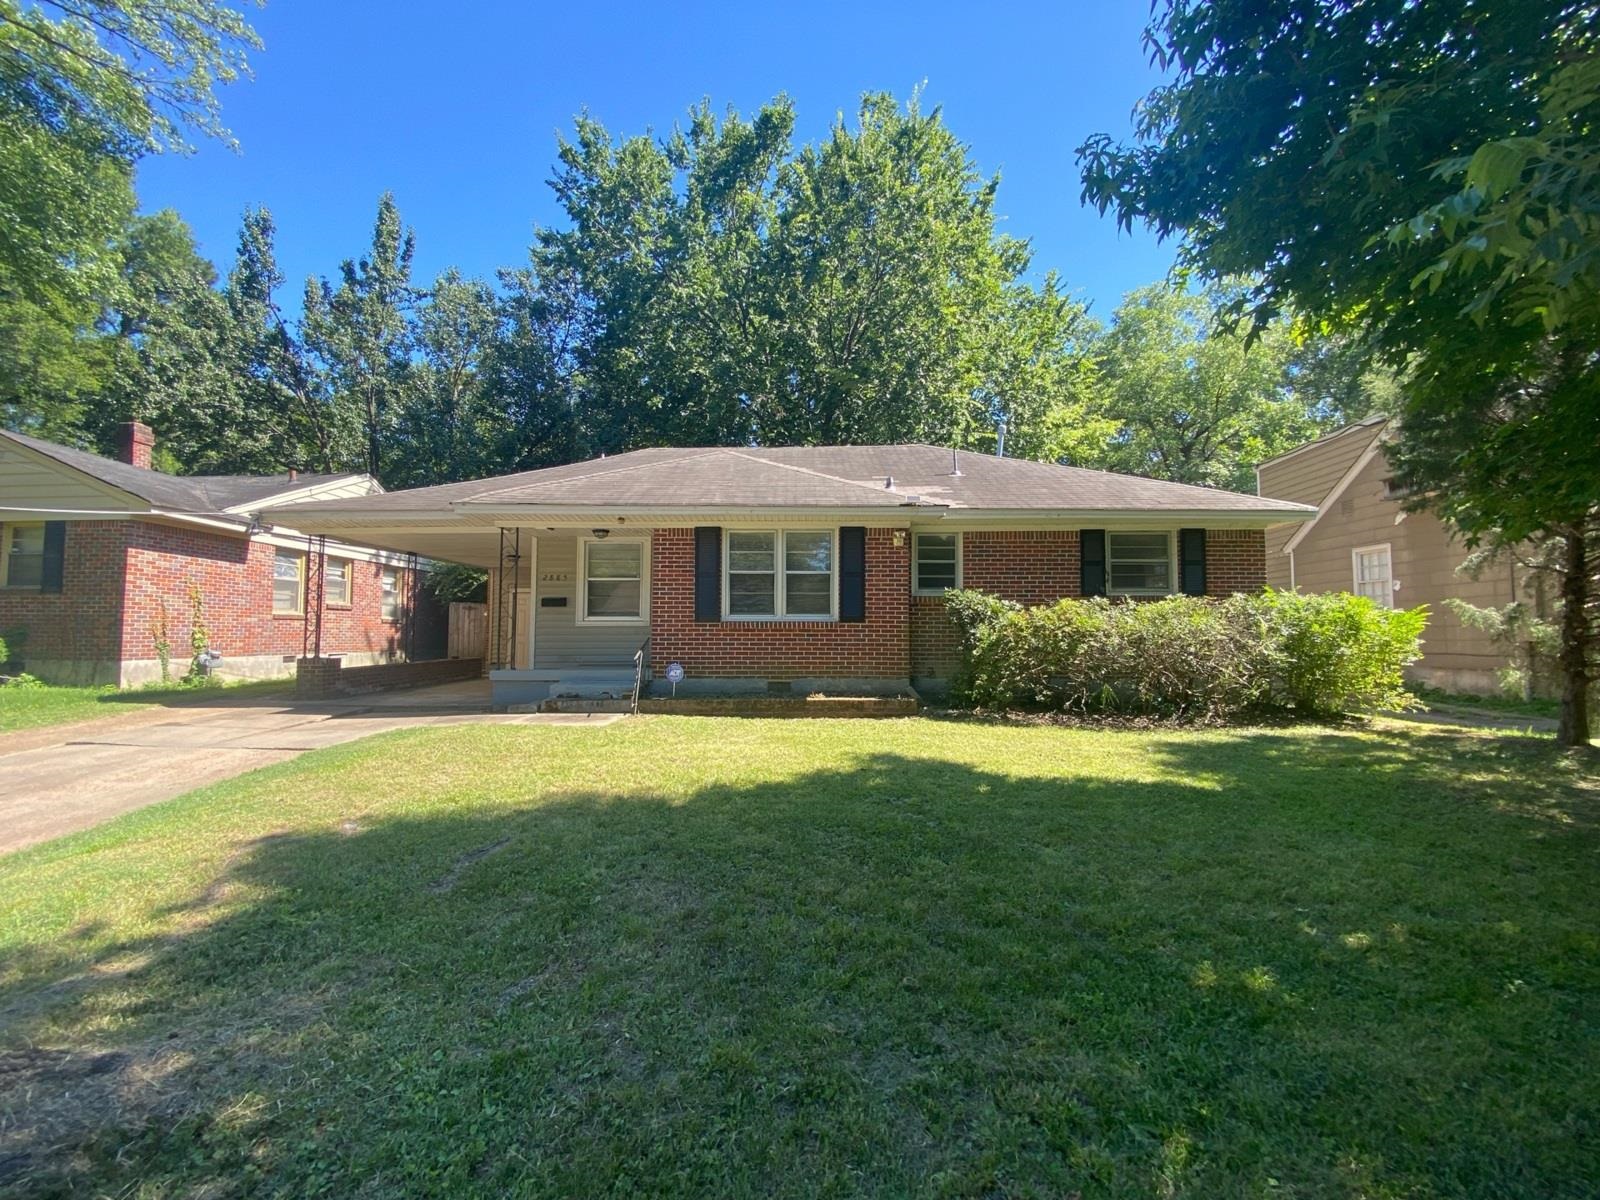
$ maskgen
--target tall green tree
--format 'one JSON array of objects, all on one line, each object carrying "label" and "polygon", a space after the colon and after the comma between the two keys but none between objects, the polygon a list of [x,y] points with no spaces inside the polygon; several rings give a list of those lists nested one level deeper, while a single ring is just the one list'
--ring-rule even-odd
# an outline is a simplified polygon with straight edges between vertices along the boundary
[{"label": "tall green tree", "polygon": [[132,209],[128,182],[136,159],[159,149],[183,149],[186,132],[225,138],[214,88],[247,72],[246,53],[260,45],[246,20],[233,6],[209,0],[0,0],[0,290],[13,291],[48,309],[68,298],[85,299],[108,286],[116,269],[111,247]]},{"label": "tall green tree", "polygon": [[326,374],[320,370],[282,309],[278,296],[285,281],[276,259],[276,227],[271,211],[257,206],[244,212],[234,262],[224,286],[224,297],[239,338],[239,414],[221,422],[206,433],[210,469],[238,471],[279,470],[290,467],[326,472],[345,468],[360,455],[356,431],[335,403]]},{"label": "tall green tree", "polygon": [[501,312],[494,289],[483,281],[463,279],[453,268],[437,278],[418,310],[414,338],[415,358],[401,392],[393,439],[388,449],[388,482],[393,486],[423,486],[495,473],[507,434],[507,408],[496,402],[485,361],[500,337]]},{"label": "tall green tree", "polygon": [[1060,414],[1082,381],[1082,357],[1068,363],[1083,326],[1083,308],[1062,295],[1055,280],[1031,287],[1027,244],[997,234],[993,204],[997,181],[983,178],[939,114],[873,94],[863,99],[853,126],[841,119],[819,145],[793,149],[793,108],[781,97],[747,120],[733,113],[718,121],[705,104],[666,139],[616,139],[587,117],[562,145],[554,189],[569,218],[562,229],[540,229],[529,267],[517,282],[570,347],[549,359],[564,364],[582,444],[589,452],[651,444],[856,442],[922,440],[992,445],[995,421],[1005,416],[1028,445],[1046,446],[1045,427],[1068,429]]},{"label": "tall green tree", "polygon": [[1195,292],[1163,283],[1134,291],[1125,298],[1098,347],[1099,384],[1091,411],[1115,429],[1085,464],[1185,483],[1254,491],[1253,465],[1365,413],[1368,398],[1357,389],[1341,387],[1331,395],[1324,385],[1333,382],[1321,339],[1304,339],[1286,324],[1273,326],[1257,337],[1223,327],[1219,319],[1237,297],[1238,285],[1230,283]]},{"label": "tall green tree", "polygon": [[1147,98],[1131,145],[1096,136],[1079,149],[1087,198],[1128,225],[1137,220],[1183,240],[1183,261],[1213,278],[1258,272],[1260,283],[1237,304],[1260,325],[1287,308],[1360,335],[1405,375],[1394,464],[1420,505],[1433,506],[1475,542],[1565,541],[1562,742],[1588,741],[1587,688],[1600,669],[1594,598],[1594,527],[1600,492],[1600,397],[1596,391],[1593,209],[1596,21],[1584,0],[1499,0],[1473,5],[1415,4],[1405,0],[1166,0],[1147,35],[1170,80]]},{"label": "tall green tree", "polygon": [[305,346],[326,374],[337,404],[359,432],[360,458],[354,465],[379,479],[390,465],[385,446],[393,434],[411,359],[414,310],[417,298],[410,276],[415,244],[414,232],[403,223],[391,192],[381,196],[370,245],[364,256],[343,262],[337,287],[327,280],[307,280],[301,329]]}]

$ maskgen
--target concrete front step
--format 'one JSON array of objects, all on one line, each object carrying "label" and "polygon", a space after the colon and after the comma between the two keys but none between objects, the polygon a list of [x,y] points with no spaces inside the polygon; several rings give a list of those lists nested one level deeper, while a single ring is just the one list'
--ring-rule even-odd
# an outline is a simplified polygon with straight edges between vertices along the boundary
[{"label": "concrete front step", "polygon": [[[536,706],[526,706],[530,711],[566,713],[628,713],[632,711],[631,693],[627,696],[610,699],[556,697],[545,700]],[[519,711],[516,706],[510,711]]]}]

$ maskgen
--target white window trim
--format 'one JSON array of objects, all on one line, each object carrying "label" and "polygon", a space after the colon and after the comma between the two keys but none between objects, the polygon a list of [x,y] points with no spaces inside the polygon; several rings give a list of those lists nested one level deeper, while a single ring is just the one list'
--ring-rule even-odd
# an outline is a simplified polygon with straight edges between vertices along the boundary
[{"label": "white window trim", "polygon": [[[306,600],[308,564],[306,551],[300,550],[293,550],[286,547],[274,547],[274,566],[271,581],[271,615],[278,617],[304,617],[306,610]],[[276,595],[277,589],[276,561],[279,554],[286,551],[296,556],[298,567],[298,582],[296,607],[292,609],[278,608]]]},{"label": "white window trim", "polygon": [[[29,591],[38,590],[38,584],[12,584],[9,577],[14,530],[20,527],[37,527],[43,532],[48,522],[36,521],[22,521],[20,522],[5,522],[3,529],[3,537],[0,537],[0,588]],[[41,537],[45,536],[41,531]]]},{"label": "white window trim", "polygon": [[964,570],[964,536],[961,532],[937,530],[917,531],[913,530],[912,535],[912,556],[911,560],[913,589],[913,595],[938,597],[943,596],[947,589],[939,588],[922,588],[918,582],[918,562],[917,543],[923,536],[955,537],[955,579],[954,588],[959,589],[963,586]]},{"label": "white window trim", "polygon": [[[577,574],[578,594],[578,623],[588,625],[649,625],[650,578],[650,540],[643,537],[609,537],[602,539],[582,535],[578,540]],[[587,554],[589,546],[603,541],[607,544],[637,544],[640,548],[640,612],[638,616],[591,616],[587,610],[588,588]]]},{"label": "white window trim", "polygon": [[1387,587],[1384,591],[1384,607],[1391,609],[1395,608],[1394,589],[1394,576],[1395,566],[1391,543],[1378,543],[1353,548],[1351,553],[1352,587],[1352,594],[1359,596],[1363,594],[1360,590],[1360,555],[1380,551],[1384,552],[1388,570]]},{"label": "white window trim", "polygon": [[[726,622],[826,623],[838,621],[839,599],[839,578],[840,528],[836,526],[800,525],[792,527],[723,528],[721,553],[722,620]],[[770,533],[774,535],[775,602],[777,614],[735,614],[730,611],[730,563],[729,538],[732,533]],[[784,540],[789,533],[827,533],[831,538],[829,602],[829,613],[787,615],[786,577],[788,573],[784,569],[786,552]]]},{"label": "white window trim", "polygon": [[[1107,529],[1105,533],[1105,573],[1106,595],[1139,598],[1170,596],[1179,594],[1178,532],[1173,529]],[[1111,539],[1118,534],[1153,534],[1164,533],[1168,540],[1168,557],[1169,573],[1168,588],[1163,590],[1147,589],[1114,589],[1111,585],[1113,557],[1111,551]]]}]

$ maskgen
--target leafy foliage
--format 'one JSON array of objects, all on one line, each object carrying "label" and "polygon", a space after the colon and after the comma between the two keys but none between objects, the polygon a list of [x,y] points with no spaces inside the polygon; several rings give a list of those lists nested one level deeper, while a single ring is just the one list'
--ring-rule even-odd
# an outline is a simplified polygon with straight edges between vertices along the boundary
[{"label": "leafy foliage", "polygon": [[22,297],[45,309],[81,304],[105,286],[116,267],[110,248],[132,208],[131,167],[142,155],[163,148],[183,149],[186,129],[225,139],[214,89],[247,73],[246,54],[260,43],[239,11],[217,0],[0,0],[0,300]]},{"label": "leafy foliage", "polygon": [[1419,639],[1427,618],[1424,609],[1385,611],[1363,597],[1272,592],[1258,596],[1236,595],[1220,601],[1178,596],[1146,603],[1118,603],[1099,597],[1025,609],[972,591],[949,592],[946,602],[960,635],[964,665],[957,692],[962,699],[985,708],[1040,707],[1075,712],[1128,712],[1211,719],[1285,707],[1303,715],[1332,715],[1354,709],[1403,707],[1408,701],[1402,669],[1420,655]]},{"label": "leafy foliage", "polygon": [[1535,537],[1561,537],[1567,546],[1563,604],[1564,742],[1587,740],[1586,695],[1600,664],[1591,580],[1596,572],[1593,529],[1600,523],[1600,388],[1593,352],[1600,329],[1596,258],[1594,122],[1597,110],[1594,7],[1580,0],[1504,0],[1471,6],[1347,0],[1170,0],[1158,8],[1147,39],[1172,78],[1147,99],[1131,146],[1096,136],[1079,148],[1087,198],[1126,224],[1138,220],[1183,239],[1184,263],[1211,279],[1258,272],[1259,281],[1233,305],[1260,329],[1286,309],[1362,339],[1407,378],[1395,411],[1401,434],[1391,453],[1397,479],[1475,543],[1510,545]]}]

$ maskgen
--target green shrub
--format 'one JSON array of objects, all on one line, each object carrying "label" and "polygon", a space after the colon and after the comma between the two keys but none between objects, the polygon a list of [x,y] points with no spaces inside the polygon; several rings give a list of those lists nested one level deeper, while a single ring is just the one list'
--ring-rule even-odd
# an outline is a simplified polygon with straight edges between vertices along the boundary
[{"label": "green shrub", "polygon": [[3,636],[0,636],[0,665],[10,661],[10,650]]},{"label": "green shrub", "polygon": [[1404,686],[1403,669],[1420,656],[1420,638],[1428,619],[1425,605],[1411,610],[1379,608],[1372,600],[1347,593],[1305,594],[1294,592],[1269,592],[1262,598],[1275,658],[1274,690],[1284,702],[1303,713],[1328,715],[1351,710],[1404,707],[1414,701]]},{"label": "green shrub", "polygon": [[1389,612],[1357,597],[1272,593],[1215,600],[1179,596],[1151,602],[1125,603],[1099,598],[1025,609],[975,591],[949,592],[946,602],[959,633],[963,664],[953,690],[960,701],[987,708],[1033,707],[1076,712],[1120,712],[1214,719],[1251,711],[1291,708],[1304,713],[1327,714],[1353,708],[1392,707],[1408,702],[1400,676],[1404,666],[1416,658],[1425,612]]}]

